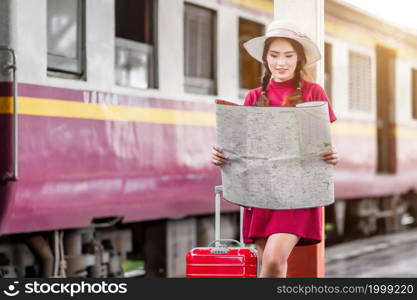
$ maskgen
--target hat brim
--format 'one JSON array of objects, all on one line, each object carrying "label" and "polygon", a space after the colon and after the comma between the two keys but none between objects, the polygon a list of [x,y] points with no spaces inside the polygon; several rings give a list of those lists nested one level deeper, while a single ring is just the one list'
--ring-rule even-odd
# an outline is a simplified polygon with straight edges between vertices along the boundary
[{"label": "hat brim", "polygon": [[243,45],[244,47],[251,56],[263,64],[262,57],[265,41],[269,38],[279,37],[288,38],[294,40],[298,42],[303,46],[306,57],[306,66],[311,65],[321,59],[321,55],[319,50],[315,43],[308,39],[292,37],[284,35],[277,36],[265,36],[257,37],[247,41]]}]

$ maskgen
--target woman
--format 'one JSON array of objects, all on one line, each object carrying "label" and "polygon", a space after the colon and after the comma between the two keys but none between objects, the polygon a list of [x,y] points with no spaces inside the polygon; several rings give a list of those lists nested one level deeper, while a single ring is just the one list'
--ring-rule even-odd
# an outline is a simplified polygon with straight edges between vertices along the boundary
[{"label": "woman", "polygon": [[[303,67],[313,64],[321,57],[318,48],[306,35],[301,33],[293,24],[283,21],[274,21],[268,27],[266,35],[249,40],[244,45],[249,54],[265,65],[265,73],[260,87],[250,91],[246,97],[244,105],[271,106],[294,106],[298,103],[308,101],[329,101],[326,93],[319,85],[302,79],[307,75]],[[245,208],[243,222],[243,235],[245,243],[255,243],[258,252],[259,262],[262,266],[261,277],[286,277],[287,271],[287,260],[294,246],[311,245],[321,242],[322,220],[321,207],[314,208],[283,210],[272,210],[257,208]],[[212,152],[212,163],[219,166],[229,162],[223,153],[220,147],[215,145]],[[327,163],[334,165],[338,163],[339,157],[334,148],[321,154],[321,158]],[[329,103],[329,118],[332,123],[336,118]]]}]

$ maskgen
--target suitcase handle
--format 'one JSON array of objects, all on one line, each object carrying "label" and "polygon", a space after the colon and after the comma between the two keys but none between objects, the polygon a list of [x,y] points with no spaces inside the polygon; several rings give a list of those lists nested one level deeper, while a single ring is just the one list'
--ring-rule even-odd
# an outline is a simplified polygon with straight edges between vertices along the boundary
[{"label": "suitcase handle", "polygon": [[[220,209],[221,203],[221,195],[223,191],[223,186],[221,185],[217,185],[219,186],[215,186],[215,242],[219,242],[221,240],[220,235],[220,213],[221,207]],[[240,245],[244,245],[243,240],[243,215],[244,209],[241,205],[240,210]],[[220,246],[218,245],[220,244],[216,243],[216,246]]]},{"label": "suitcase handle", "polygon": [[208,246],[209,247],[214,246],[212,245],[218,242],[219,242],[218,247],[226,247],[228,246],[224,243],[221,242],[232,243],[236,243],[242,248],[245,246],[240,242],[236,240],[232,239],[219,239],[211,242]]}]

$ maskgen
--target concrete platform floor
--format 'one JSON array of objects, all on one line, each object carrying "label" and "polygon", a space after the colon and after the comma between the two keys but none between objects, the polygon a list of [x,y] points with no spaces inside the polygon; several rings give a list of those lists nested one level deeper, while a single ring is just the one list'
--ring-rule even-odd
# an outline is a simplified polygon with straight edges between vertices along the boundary
[{"label": "concrete platform floor", "polygon": [[400,233],[390,234],[363,239],[345,243],[344,244],[327,247],[325,251],[326,273],[326,277],[403,277],[413,277],[417,278],[417,229],[412,229]]}]

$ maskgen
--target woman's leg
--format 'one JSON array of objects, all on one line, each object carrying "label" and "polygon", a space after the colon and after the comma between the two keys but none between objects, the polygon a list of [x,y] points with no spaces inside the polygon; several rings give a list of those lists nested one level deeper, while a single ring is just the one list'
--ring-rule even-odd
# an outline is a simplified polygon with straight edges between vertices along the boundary
[{"label": "woman's leg", "polygon": [[285,233],[277,233],[271,235],[267,238],[266,243],[263,250],[262,261],[262,266],[261,277],[272,277],[285,278],[287,274],[287,260],[291,252],[294,247],[299,241],[300,237],[293,234]]},{"label": "woman's leg", "polygon": [[255,238],[254,240],[255,246],[257,251],[258,263],[260,270],[262,270],[262,259],[264,251],[266,240],[266,238]]},{"label": "woman's leg", "polygon": [[265,246],[266,240],[266,238],[256,238],[254,241],[257,252],[258,260],[258,264],[262,265],[262,258]]}]

